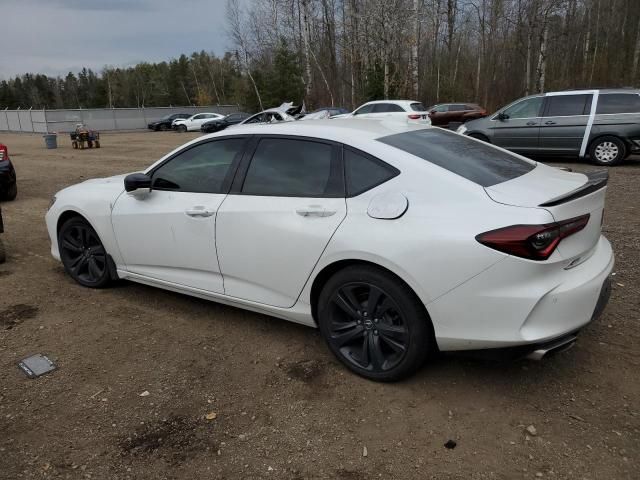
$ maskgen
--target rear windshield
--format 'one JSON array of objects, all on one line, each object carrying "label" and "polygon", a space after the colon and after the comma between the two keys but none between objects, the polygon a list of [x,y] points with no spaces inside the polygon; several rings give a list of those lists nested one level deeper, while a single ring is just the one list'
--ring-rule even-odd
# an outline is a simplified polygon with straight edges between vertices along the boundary
[{"label": "rear windshield", "polygon": [[402,133],[380,138],[377,140],[423,159],[461,176],[484,187],[488,187],[522,176],[535,168],[535,162],[525,160],[481,142],[456,134],[433,128]]},{"label": "rear windshield", "polygon": [[416,102],[415,103],[411,103],[410,106],[413,111],[417,111],[421,112],[426,111],[426,109],[422,103]]}]

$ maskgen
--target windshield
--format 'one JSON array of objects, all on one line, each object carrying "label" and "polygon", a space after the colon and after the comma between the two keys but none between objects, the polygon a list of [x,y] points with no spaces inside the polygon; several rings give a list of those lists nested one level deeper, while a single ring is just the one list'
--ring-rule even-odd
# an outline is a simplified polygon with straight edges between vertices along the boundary
[{"label": "windshield", "polygon": [[485,187],[495,185],[522,176],[537,167],[535,162],[526,160],[482,142],[457,134],[434,128],[432,129],[416,130],[379,138],[378,141],[397,148],[429,162]]}]

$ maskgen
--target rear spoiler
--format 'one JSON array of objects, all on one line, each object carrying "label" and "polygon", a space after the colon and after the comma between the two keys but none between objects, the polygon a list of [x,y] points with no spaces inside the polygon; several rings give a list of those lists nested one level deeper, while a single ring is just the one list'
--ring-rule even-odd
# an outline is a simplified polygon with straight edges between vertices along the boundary
[{"label": "rear spoiler", "polygon": [[587,178],[587,182],[580,187],[555,198],[549,200],[539,205],[541,207],[550,207],[565,203],[587,195],[603,188],[607,185],[609,177],[608,170],[600,170],[592,172],[586,173]]}]

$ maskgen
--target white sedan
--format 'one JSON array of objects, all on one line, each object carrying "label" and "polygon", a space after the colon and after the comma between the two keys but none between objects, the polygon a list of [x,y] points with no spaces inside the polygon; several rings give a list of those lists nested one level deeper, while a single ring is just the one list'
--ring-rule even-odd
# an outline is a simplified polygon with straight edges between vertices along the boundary
[{"label": "white sedan", "polygon": [[219,114],[215,113],[198,113],[186,119],[177,119],[172,122],[172,127],[176,130],[181,132],[192,131],[200,131],[201,125],[209,121],[216,120],[224,119],[224,115]]},{"label": "white sedan", "polygon": [[57,192],[46,217],[54,257],[62,262],[67,273],[84,287],[103,287],[116,279],[125,279],[220,302],[319,328],[333,354],[351,370],[369,379],[393,381],[416,371],[431,352],[504,348],[536,356],[571,345],[577,332],[600,314],[608,298],[608,278],[615,262],[611,246],[601,233],[607,175],[570,173],[540,164],[485,143],[437,128],[409,126],[392,121],[323,120],[274,124],[268,128],[251,125],[204,136],[179,147],[139,173],[86,181]]}]

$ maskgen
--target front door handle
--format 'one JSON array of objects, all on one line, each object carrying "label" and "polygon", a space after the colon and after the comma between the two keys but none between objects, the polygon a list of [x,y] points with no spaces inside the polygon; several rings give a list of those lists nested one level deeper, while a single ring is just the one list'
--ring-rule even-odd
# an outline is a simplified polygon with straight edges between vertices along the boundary
[{"label": "front door handle", "polygon": [[538,123],[534,121],[530,121],[525,124],[528,126],[533,126],[537,124]]},{"label": "front door handle", "polygon": [[554,125],[557,123],[553,121],[548,121],[544,123],[546,124],[544,125]]},{"label": "front door handle", "polygon": [[316,205],[310,205],[310,206],[296,210],[296,213],[301,216],[308,217],[328,217],[334,215],[337,211],[326,210],[324,207]]},{"label": "front door handle", "polygon": [[190,216],[191,217],[209,217],[214,215],[216,211],[206,209],[205,207],[201,206],[197,206],[192,208],[185,211],[186,215]]}]

